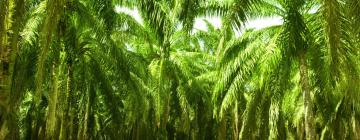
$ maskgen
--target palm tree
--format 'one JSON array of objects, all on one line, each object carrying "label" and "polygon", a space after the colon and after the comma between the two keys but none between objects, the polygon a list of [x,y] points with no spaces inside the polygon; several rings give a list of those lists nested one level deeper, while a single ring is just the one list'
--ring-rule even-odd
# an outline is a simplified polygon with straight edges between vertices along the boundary
[{"label": "palm tree", "polygon": [[1,70],[0,83],[1,87],[0,88],[1,96],[5,96],[6,101],[1,101],[3,105],[2,108],[5,114],[1,119],[1,131],[5,133],[0,134],[3,139],[9,126],[9,131],[13,138],[16,138],[16,134],[17,128],[15,124],[16,120],[13,116],[15,114],[15,110],[18,106],[19,102],[19,98],[21,95],[16,92],[10,92],[13,87],[12,87],[15,82],[11,78],[13,69],[16,62],[17,56],[16,56],[18,48],[19,48],[18,43],[20,31],[23,29],[24,19],[26,15],[26,11],[25,4],[23,0],[16,0],[12,1],[5,1],[0,4],[2,8],[1,14],[0,33],[1,34],[0,45],[1,50],[0,52]]},{"label": "palm tree", "polygon": [[[38,132],[45,133],[40,131],[41,129],[44,130],[42,124],[41,125],[44,114],[39,113],[46,107],[42,106],[46,104],[43,99],[45,90],[48,85],[43,84],[44,78],[44,73],[46,73],[45,65],[49,58],[53,59],[53,75],[54,81],[53,94],[50,94],[51,101],[50,106],[49,114],[47,115],[49,119],[47,122],[49,129],[49,134],[49,138],[53,137],[54,133],[60,133],[58,132],[53,132],[55,128],[57,123],[56,115],[55,111],[58,106],[56,101],[58,97],[57,76],[61,77],[61,75],[57,75],[57,73],[61,74],[63,72],[55,69],[59,69],[55,66],[57,65],[62,61],[66,61],[60,56],[63,54],[58,51],[63,47],[61,39],[66,36],[67,37],[72,37],[74,33],[69,31],[74,31],[74,25],[69,24],[72,20],[66,21],[64,16],[70,16],[70,13],[65,13],[65,15],[62,15],[62,10],[61,5],[65,4],[64,1],[50,1],[52,2],[43,1],[34,11],[35,15],[31,20],[31,17],[29,21],[25,28],[24,33],[24,40],[21,44],[25,46],[29,44],[29,48],[33,44],[35,38],[35,43],[39,42],[43,46],[40,53],[39,53],[36,77],[37,84],[35,100],[36,102],[36,107],[38,114],[34,114],[36,118],[35,126],[33,131]],[[72,65],[71,61],[74,61],[77,56],[72,56],[79,53],[83,54],[84,50],[81,45],[76,49],[71,47],[78,47],[71,43],[77,42],[78,36],[67,42],[65,40],[64,44],[66,49],[65,55],[67,56],[68,65],[65,67],[67,70],[67,88],[68,97],[72,99],[73,94],[71,94],[74,89],[73,84],[73,74]],[[84,14],[85,10],[82,4],[77,2],[70,3],[66,3],[68,7],[74,7],[78,10],[78,14]],[[43,36],[38,40],[36,36],[31,30],[36,31],[39,25],[42,21],[40,20],[45,20],[43,28],[41,32]],[[75,114],[71,114],[71,112],[74,112],[75,105],[72,103],[71,105],[64,108],[64,112],[68,115],[67,118],[73,118]],[[18,89],[22,82],[13,83],[14,89],[12,89],[12,93],[21,93],[29,89]],[[59,25],[57,29],[51,27],[51,17],[58,17],[57,19]],[[51,9],[55,10],[49,10],[50,14],[49,12],[44,18],[42,14],[38,14],[37,12],[41,12],[44,8]],[[18,71],[13,75],[16,79],[26,73],[22,71]],[[15,66],[16,67],[23,65],[28,65],[29,61],[19,61],[20,64]],[[75,129],[74,132],[72,126],[70,126],[69,133],[74,133],[68,136],[76,135]],[[9,136],[19,136],[16,131],[11,131],[13,134]],[[14,101],[16,99],[22,98],[22,96],[12,96]],[[28,59],[25,57],[34,57],[30,54],[25,54],[23,58]],[[34,133],[33,136],[34,140],[38,137],[39,133]],[[23,48],[21,54],[27,50],[28,48]],[[13,105],[15,113],[18,107],[14,106]],[[69,103],[74,102],[69,99],[66,101]],[[61,135],[67,135],[64,130]],[[52,56],[48,57],[50,51]],[[52,45],[52,42],[57,43],[57,44]],[[50,37],[55,34],[54,38]],[[30,77],[28,74],[26,78]],[[67,120],[63,120],[64,123]],[[16,126],[15,124],[11,126]],[[66,40],[68,39],[64,38]]]},{"label": "palm tree", "polygon": [[[320,18],[316,14],[308,13],[310,9],[316,8],[319,5],[310,1],[305,3],[300,1],[295,2],[283,1],[266,1],[260,4],[262,8],[256,10],[252,13],[249,14],[255,16],[263,15],[267,16],[276,13],[284,18],[284,24],[281,26],[282,30],[279,37],[274,36],[278,41],[277,45],[279,45],[282,56],[275,60],[279,62],[274,66],[278,65],[280,69],[287,70],[292,70],[287,72],[283,71],[284,72],[273,70],[278,75],[284,74],[281,79],[281,75],[279,78],[273,77],[268,80],[278,79],[279,80],[283,79],[282,83],[287,83],[287,79],[291,79],[293,70],[300,72],[300,86],[304,94],[304,108],[308,108],[305,113],[305,127],[308,131],[306,133],[307,137],[311,139],[315,139],[315,132],[310,132],[315,130],[315,115],[310,115],[316,112],[310,110],[318,108],[318,110],[323,113],[322,116],[325,116],[325,120],[331,119],[330,120],[327,125],[322,125],[322,127],[327,126],[324,130],[323,136],[329,131],[330,123],[334,121],[336,117],[335,113],[333,117],[326,119],[326,113],[333,112],[331,109],[329,112],[329,108],[333,108],[334,112],[339,112],[337,108],[342,106],[342,101],[333,103],[325,101],[332,101],[336,100],[329,94],[324,94],[332,90],[327,84],[331,82],[328,78],[326,69],[330,69],[320,65],[324,63],[324,56],[320,56],[326,54],[320,53],[323,51],[320,44],[324,42],[314,42],[314,40],[321,40],[316,38],[325,34],[314,33],[323,28],[318,26],[324,25]],[[273,95],[274,101],[276,108],[270,107],[271,113],[275,108],[281,109],[281,105],[284,104],[281,100],[283,100],[284,94],[289,87],[280,84],[279,86],[280,90],[274,88],[270,91]],[[351,67],[346,67],[351,70],[351,74],[343,74],[345,79],[345,75],[357,77],[355,73],[358,71]],[[356,66],[357,64],[353,63],[354,59],[347,59],[341,62],[351,63],[346,66]],[[299,60],[298,64],[299,68],[298,70],[292,68],[293,60]],[[228,101],[225,94],[223,102],[227,104],[223,104],[224,108],[228,107]],[[272,134],[283,133],[280,126],[278,131],[271,130]],[[309,95],[312,92],[318,93],[315,96],[315,100],[312,100]],[[296,130],[300,132],[297,136],[301,136],[301,123]],[[347,52],[358,52],[356,51],[346,51],[346,53],[341,53],[350,56],[353,56]],[[309,51],[306,50],[310,50],[311,56],[304,55]],[[243,65],[244,68],[251,69],[251,67]],[[276,119],[282,122],[281,118],[282,116],[280,113],[280,118]],[[310,80],[315,80],[315,85],[311,85],[314,83]],[[253,112],[249,111],[249,115],[253,115]],[[315,72],[310,74],[309,75],[309,70]],[[229,94],[228,97],[232,97],[234,95]],[[253,99],[259,99],[256,95]],[[306,64],[308,60],[311,64]],[[312,78],[312,74],[317,76]],[[269,65],[267,62],[263,65]],[[268,66],[264,68],[271,69]],[[225,70],[231,70],[229,67]],[[350,118],[346,118],[345,120],[350,120]],[[342,132],[347,131],[345,128]],[[252,63],[244,63],[248,65]],[[226,80],[230,78],[222,78]],[[286,109],[288,105],[286,105],[284,109]],[[229,54],[224,55],[233,56]],[[330,105],[335,104],[334,107]],[[250,131],[252,129],[245,129]],[[293,96],[296,97],[297,93]],[[225,58],[223,61],[227,61]],[[269,73],[265,74],[269,76]],[[238,77],[241,74],[237,74]],[[237,84],[233,83],[231,84],[235,85]],[[277,114],[279,113],[273,112]],[[299,8],[304,7],[306,8]],[[270,116],[271,121],[271,115]]]},{"label": "palm tree", "polygon": [[[319,3],[320,7],[318,14],[317,12],[317,17],[321,16],[324,18],[318,18],[314,24],[317,24],[315,30],[320,28],[323,35],[318,34],[314,34],[314,38],[325,44],[315,43],[319,48],[315,51],[325,59],[315,60],[317,61],[321,61],[329,71],[323,71],[314,68],[317,72],[317,78],[322,80],[317,81],[316,86],[320,88],[317,94],[320,94],[316,98],[318,102],[323,103],[319,105],[319,110],[321,110],[321,116],[326,120],[325,127],[322,132],[321,138],[326,138],[328,137],[340,139],[345,137],[350,138],[356,137],[356,130],[355,126],[349,126],[350,123],[357,124],[351,117],[341,117],[337,114],[340,112],[347,112],[347,116],[354,116],[357,112],[355,108],[351,109],[352,107],[358,99],[352,97],[358,93],[358,88],[354,88],[351,90],[344,87],[357,87],[356,85],[352,85],[352,83],[357,83],[356,80],[359,77],[356,59],[358,52],[355,45],[358,44],[351,41],[356,38],[351,34],[359,31],[351,25],[356,24],[356,18],[351,15],[349,11],[353,11],[353,8],[357,6],[356,2],[347,1],[343,3],[339,1],[322,1]],[[337,121],[341,120],[344,122],[335,124],[335,120]],[[348,104],[342,104],[343,101],[350,103]],[[320,67],[317,63],[314,67]],[[354,4],[351,6],[347,5],[349,4]],[[324,108],[332,108],[331,110]],[[348,129],[344,128],[348,125]],[[343,131],[350,131],[346,133]],[[355,81],[349,80],[351,79],[355,80]],[[346,98],[351,98],[350,100]]]},{"label": "palm tree", "polygon": [[[156,94],[155,107],[158,112],[156,112],[157,127],[159,128],[158,135],[173,137],[175,132],[171,129],[175,129],[167,127],[169,122],[174,124],[179,118],[168,120],[169,116],[173,116],[171,112],[179,106],[181,110],[177,111],[183,112],[184,117],[187,118],[193,113],[193,109],[189,105],[190,98],[195,98],[193,97],[189,97],[185,91],[190,92],[199,90],[195,83],[192,87],[188,81],[188,80],[195,79],[196,75],[192,75],[195,71],[190,69],[190,67],[197,67],[204,69],[197,64],[190,64],[189,56],[199,57],[202,54],[196,52],[187,54],[186,52],[180,53],[176,52],[178,46],[177,43],[187,46],[189,42],[187,37],[197,13],[196,10],[200,10],[197,5],[202,1],[194,1],[192,2],[194,9],[189,8],[180,10],[188,3],[185,1],[177,1],[174,3],[163,1],[140,1],[139,9],[144,18],[145,25],[157,34],[155,34],[156,41],[149,42],[151,48],[151,43],[158,46],[159,54],[157,54],[158,58],[152,58],[151,62],[149,63],[151,71],[154,71],[152,81],[157,84],[151,83],[149,87],[155,87]],[[174,28],[182,24],[184,31]],[[181,48],[184,51],[194,51],[190,45],[188,50]],[[186,39],[184,41],[178,41],[179,37]],[[172,102],[179,102],[173,105],[169,103]],[[175,12],[170,12],[170,9],[174,9]],[[189,123],[190,120],[184,120]],[[167,132],[168,130],[173,132]],[[184,35],[183,37],[179,35]]]}]

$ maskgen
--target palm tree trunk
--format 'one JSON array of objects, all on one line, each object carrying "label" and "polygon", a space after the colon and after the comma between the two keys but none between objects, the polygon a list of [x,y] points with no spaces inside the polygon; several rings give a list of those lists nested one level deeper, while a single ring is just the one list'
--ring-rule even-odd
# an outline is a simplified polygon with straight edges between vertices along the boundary
[{"label": "palm tree trunk", "polygon": [[262,100],[263,100],[261,104],[262,108],[261,109],[261,113],[260,118],[261,122],[260,124],[261,128],[259,130],[257,139],[268,139],[269,137],[269,120],[270,116],[269,111],[271,103],[271,97],[269,95],[265,95]]},{"label": "palm tree trunk", "polygon": [[304,122],[303,121],[299,123],[301,124],[298,126],[296,132],[297,130],[297,138],[301,140],[305,139],[304,138]]},{"label": "palm tree trunk", "polygon": [[[14,68],[15,60],[17,56],[18,50],[18,45],[20,33],[22,30],[24,26],[25,5],[25,1],[23,0],[15,0],[13,1],[15,5],[15,6],[13,10],[14,12],[12,16],[13,23],[11,29],[13,32],[10,39],[10,48],[11,46],[8,56],[9,64],[9,68],[8,70],[9,76],[12,76],[12,73]],[[19,96],[15,96],[15,97],[11,102],[17,103],[19,98],[21,98]],[[9,86],[12,80],[8,80]],[[18,88],[13,86],[12,86],[12,88]],[[14,93],[18,95],[20,93]]]},{"label": "palm tree trunk", "polygon": [[8,1],[0,1],[0,65],[0,89],[1,93],[7,93],[8,85],[7,87],[8,71],[8,64],[7,53],[8,51],[6,46],[7,44],[7,32],[8,26],[7,28],[8,22],[7,24],[8,18],[8,14],[7,16],[9,5]]},{"label": "palm tree trunk", "polygon": [[358,122],[356,120],[355,116],[356,116],[354,112],[353,111],[351,119],[352,125],[351,124],[352,129],[351,127],[352,130],[351,135],[352,139],[356,140],[354,139],[356,138],[360,138],[359,133],[357,131],[358,129],[357,128]]},{"label": "palm tree trunk", "polygon": [[[6,135],[2,128],[7,129],[10,133],[7,135],[11,136],[11,139],[15,139],[19,138],[19,130],[18,125],[16,125],[17,118],[10,115],[15,113],[18,108],[18,102],[21,96],[20,91],[15,91],[11,88],[21,88],[22,86],[18,87],[13,85],[11,78],[13,74],[14,66],[18,47],[18,43],[19,33],[23,27],[23,18],[25,14],[25,7],[24,0],[10,0],[0,2],[0,9],[4,11],[0,11],[0,94],[1,92],[0,99],[0,107],[6,111],[6,117],[1,118],[0,126],[3,121],[8,121],[1,129],[1,133],[0,140]],[[11,30],[13,33],[9,35],[6,31]],[[6,23],[11,20],[13,22]],[[12,7],[9,5],[13,5]]]},{"label": "palm tree trunk", "polygon": [[53,139],[54,137],[55,128],[56,124],[56,111],[58,95],[57,71],[57,67],[56,64],[53,64],[52,74],[53,82],[53,93],[49,95],[50,97],[50,99],[48,107],[48,114],[46,123],[46,133],[47,139]]},{"label": "palm tree trunk", "polygon": [[66,89],[67,89],[66,93],[64,109],[62,116],[63,118],[61,124],[60,140],[65,139],[73,139],[69,136],[71,136],[72,129],[71,131],[72,126],[71,126],[72,124],[71,119],[72,121],[71,110],[71,100],[72,92],[73,72],[73,68],[71,63],[69,63],[67,69],[67,78]]},{"label": "palm tree trunk", "polygon": [[88,123],[89,121],[90,109],[91,111],[90,107],[91,109],[90,99],[91,101],[90,96],[91,93],[88,93],[87,96],[87,101],[84,119],[83,128],[82,132],[80,132],[81,134],[79,137],[79,139],[83,140],[87,139]]},{"label": "palm tree trunk", "polygon": [[92,106],[94,103],[95,94],[96,94],[92,86],[92,85],[89,87],[89,91],[87,95],[87,101],[86,105],[85,116],[83,126],[83,130],[79,133],[81,133],[79,137],[80,140],[84,140],[91,139],[90,135],[89,135],[91,132],[91,126],[92,128],[91,121],[91,117],[93,114]]},{"label": "palm tree trunk", "polygon": [[72,136],[73,128],[73,123],[72,125],[73,117],[72,111],[73,103],[72,105],[73,99],[73,66],[71,62],[68,66],[68,70],[67,85],[67,116],[68,121],[66,122],[68,123],[67,126],[69,126],[67,130],[69,132],[67,136],[68,139],[74,139],[70,136]]},{"label": "palm tree trunk", "polygon": [[233,136],[234,134],[233,138],[234,140],[238,140],[239,138],[238,139],[239,135],[239,120],[238,109],[238,105],[236,102],[235,105],[233,112],[233,116],[234,114],[233,119],[234,119],[233,122],[233,128],[234,126],[233,132]]},{"label": "palm tree trunk", "polygon": [[315,138],[314,118],[312,107],[312,102],[311,98],[310,91],[308,76],[306,56],[306,52],[300,54],[299,58],[300,70],[300,82],[303,95],[304,105],[304,109],[305,127],[306,139],[310,140],[314,140]]},{"label": "palm tree trunk", "polygon": [[162,121],[160,118],[160,133],[161,137],[163,137],[167,136],[166,127],[170,113],[170,105],[171,97],[169,87],[166,86],[169,85],[170,81],[170,80],[167,74],[167,70],[168,66],[169,58],[170,43],[165,39],[163,44],[161,48],[161,58],[160,75],[159,80],[160,78],[159,85],[159,93],[161,98],[162,96],[164,103],[163,108]]},{"label": "palm tree trunk", "polygon": [[6,45],[7,35],[6,30],[7,32],[7,22],[6,24],[7,18],[7,14],[6,14],[8,10],[8,2],[6,1],[1,1],[0,4],[0,44],[0,84],[0,92],[3,93],[7,93],[6,89],[7,89],[6,81],[8,76],[7,73],[8,62],[6,58],[7,50]]},{"label": "palm tree trunk", "polygon": [[226,135],[227,129],[226,130],[227,124],[226,126],[227,121],[226,123],[226,117],[223,117],[221,120],[219,125],[221,126],[217,128],[219,129],[218,132],[218,138],[216,139],[221,140],[225,140],[226,139]]},{"label": "palm tree trunk", "polygon": [[[168,132],[167,133],[166,128],[168,121],[168,120],[170,113],[170,106],[171,96],[169,95],[164,95],[167,96],[164,100],[165,100],[164,107],[163,119],[161,123],[161,128],[160,128],[162,132],[162,135],[165,136],[166,136]],[[170,93],[166,93],[164,94],[168,94]]]}]

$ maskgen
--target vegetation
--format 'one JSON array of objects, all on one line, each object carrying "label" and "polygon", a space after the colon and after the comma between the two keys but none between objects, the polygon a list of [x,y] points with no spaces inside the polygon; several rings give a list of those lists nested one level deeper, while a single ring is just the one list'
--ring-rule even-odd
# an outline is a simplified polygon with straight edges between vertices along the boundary
[{"label": "vegetation", "polygon": [[[360,0],[355,0],[0,0],[0,140],[35,139],[135,139],[193,139],[197,140],[226,139],[340,139],[360,139]],[[246,23],[254,19],[262,19],[271,17],[280,17],[283,22],[278,25],[270,25],[260,29],[246,28]],[[198,30],[195,26],[195,20],[204,17],[219,17],[223,25],[217,29],[211,22],[204,20],[208,30]],[[115,12],[116,8],[133,9],[139,12],[142,22],[122,10]]]}]

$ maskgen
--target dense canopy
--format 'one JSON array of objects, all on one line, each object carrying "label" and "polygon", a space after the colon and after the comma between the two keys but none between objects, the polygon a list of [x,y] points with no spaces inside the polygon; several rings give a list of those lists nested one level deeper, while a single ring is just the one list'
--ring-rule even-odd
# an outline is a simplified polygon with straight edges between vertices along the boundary
[{"label": "dense canopy", "polygon": [[[279,140],[292,139],[297,140],[360,139],[360,0],[0,0],[0,140],[37,139],[65,140],[112,139],[152,140],[233,140],[270,139]],[[254,24],[256,19],[260,19],[266,26],[261,28],[251,28],[247,25]],[[221,22],[221,27],[216,27],[209,18],[218,18]],[[276,25],[268,23],[271,18],[279,18],[282,22]],[[195,22],[203,20],[205,30],[201,30]]]}]

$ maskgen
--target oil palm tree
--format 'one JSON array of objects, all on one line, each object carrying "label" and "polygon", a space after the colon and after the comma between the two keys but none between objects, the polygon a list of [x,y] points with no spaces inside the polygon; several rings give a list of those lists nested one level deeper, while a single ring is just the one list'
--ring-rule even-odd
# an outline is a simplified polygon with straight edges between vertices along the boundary
[{"label": "oil palm tree", "polygon": [[[331,65],[321,66],[321,64],[332,64],[325,61],[329,60],[343,59],[340,55],[336,55],[337,59],[324,59],[324,57],[331,57],[325,53],[327,48],[321,45],[323,39],[320,39],[319,36],[327,35],[332,36],[328,33],[320,34],[314,33],[323,29],[330,28],[322,25],[325,23],[335,24],[332,22],[324,22],[325,19],[319,18],[318,13],[320,12],[309,13],[310,10],[316,10],[319,5],[322,4],[306,1],[265,1],[260,4],[262,8],[256,10],[249,14],[253,16],[266,15],[271,15],[276,13],[284,19],[284,25],[276,27],[281,30],[279,35],[272,36],[278,39],[276,45],[279,47],[281,54],[277,59],[276,67],[265,67],[268,69],[274,69],[274,71],[279,77],[273,77],[269,79],[270,81],[275,79],[279,80],[283,79],[281,83],[288,83],[289,81],[284,79],[291,79],[290,77],[296,76],[295,73],[299,72],[300,78],[300,86],[304,94],[304,100],[303,106],[306,112],[306,107],[308,112],[304,116],[306,133],[308,139],[313,139],[320,136],[311,131],[317,130],[314,125],[320,123],[317,121],[315,122],[314,117],[318,118],[320,116],[314,114],[319,111],[322,112],[321,116],[329,116],[332,112],[335,116],[325,119],[329,124],[325,125],[321,124],[323,131],[322,136],[330,136],[325,134],[330,131],[332,133],[336,131],[328,130],[336,128],[329,128],[330,120],[334,120],[339,109],[343,107],[342,100],[338,100],[338,102],[332,103],[326,101],[335,101],[337,97],[331,97],[334,95],[326,94],[334,90],[327,84],[334,80],[329,80],[328,70],[333,70],[327,67]],[[271,103],[270,110],[270,126],[276,124],[285,125],[280,123],[286,119],[289,114],[285,114],[281,115],[282,110],[290,107],[286,103],[291,96],[296,97],[298,90],[294,89],[300,88],[297,86],[293,87],[275,83],[280,81],[276,81],[271,85],[275,85],[271,92],[272,100],[275,104]],[[352,70],[351,74],[343,74],[344,78],[350,75],[356,77],[356,69],[352,66],[357,66],[351,56],[356,56],[356,54],[349,54],[349,52],[358,52],[356,51],[350,51],[346,48],[353,48],[345,43],[344,45],[344,52],[339,54],[341,54],[348,57],[343,62],[349,66],[345,68]],[[271,130],[270,138],[276,138],[271,136],[278,135],[277,138],[284,138],[281,133],[286,134],[283,126],[279,126],[276,131]],[[337,126],[343,125],[342,132],[350,132],[349,133],[344,135],[335,134],[331,137],[339,137],[351,136],[350,133],[353,130],[345,129],[346,123],[343,124],[337,124]],[[302,135],[301,122],[297,127],[298,135],[301,139]],[[225,101],[225,99],[233,99],[232,93],[223,97]],[[311,99],[309,95],[311,92],[315,93],[315,99]],[[223,102],[223,107],[225,110],[230,102]],[[339,28],[332,27],[331,32],[336,29],[347,30],[343,27]],[[296,92],[288,92],[290,87],[292,87]],[[280,110],[280,112],[273,114],[273,109]],[[275,120],[272,120],[272,115],[280,117]],[[311,55],[302,55],[310,50]],[[249,115],[254,115],[254,112],[248,111],[248,107],[246,113],[251,112]],[[271,124],[271,120],[277,122],[276,120],[281,122]],[[294,60],[299,60],[299,62],[295,65],[294,64]],[[294,69],[294,65],[300,67],[299,69]],[[338,40],[342,40],[340,36],[335,38]],[[259,99],[258,96],[254,96],[253,99]],[[224,54],[229,57],[234,55],[228,54]],[[352,119],[348,118],[344,120],[350,121]],[[239,136],[243,138],[249,138],[247,134],[246,137]],[[285,95],[289,93],[294,94],[295,95]],[[310,111],[314,109],[318,109],[318,111]],[[286,126],[289,132],[291,129],[287,126]],[[344,32],[339,32],[339,36]],[[230,86],[232,84],[222,84]],[[277,71],[279,68],[284,70]],[[266,73],[266,75],[271,75],[273,74]],[[251,129],[244,129],[245,130],[251,131]],[[343,38],[347,40],[352,38]],[[221,61],[227,61],[227,58]],[[247,65],[252,63],[243,63]],[[229,67],[225,70],[231,70]],[[245,83],[246,79],[241,81]],[[261,87],[262,91],[267,91],[262,88]],[[246,128],[246,122],[243,126]],[[321,132],[317,131],[315,132],[318,134]],[[314,40],[320,41],[315,43]],[[273,105],[278,107],[272,108]],[[311,70],[311,74],[307,72]],[[251,101],[247,104],[251,105]],[[284,103],[285,107],[281,107]],[[228,76],[231,76],[230,71]],[[226,76],[224,80],[228,79]],[[281,100],[287,101],[285,103]],[[267,62],[265,65],[269,65]],[[286,72],[285,70],[291,70]]]},{"label": "oil palm tree", "polygon": [[[54,129],[59,130],[57,123],[57,119],[55,111],[59,106],[58,99],[56,98],[65,97],[57,92],[67,93],[66,103],[62,105],[65,115],[62,121],[63,123],[68,118],[72,121],[76,120],[74,112],[76,108],[75,94],[73,85],[74,83],[74,77],[73,62],[86,52],[84,46],[85,43],[78,44],[81,40],[75,27],[80,25],[74,25],[74,18],[73,14],[77,13],[82,17],[87,16],[84,5],[76,1],[71,1],[67,2],[63,1],[43,1],[33,10],[33,14],[29,20],[23,32],[23,40],[19,41],[23,48],[19,54],[21,54],[19,64],[15,64],[14,67],[20,67],[25,66],[28,70],[30,68],[37,73],[29,72],[25,72],[21,70],[14,72],[14,79],[18,79],[20,75],[33,80],[32,76],[37,80],[36,89],[34,98],[37,114],[32,114],[37,118],[33,120],[34,128],[32,128],[35,133],[31,134],[33,139],[44,134],[44,113],[43,113],[47,103],[44,97],[48,96],[50,101],[49,112],[47,116],[47,125],[49,138],[54,137]],[[34,90],[34,88],[29,87],[25,87],[22,89],[18,89],[23,83],[19,82],[15,82],[11,93],[11,99],[14,101],[24,98],[22,94],[27,90]],[[35,71],[34,67],[26,67],[30,63],[29,59],[38,53],[33,51],[28,52],[29,48],[34,49],[34,44],[40,43],[41,50],[37,58],[38,64]],[[65,79],[67,80],[66,92],[63,90],[58,91],[59,88],[62,89],[57,85],[59,77],[64,78],[63,75],[67,75]],[[53,77],[53,81],[52,94],[43,94],[48,93],[46,89],[51,86],[47,84],[43,84],[47,79],[43,78],[46,76]],[[69,130],[71,134],[66,134],[63,130],[61,133],[62,137],[72,136],[73,139],[76,132],[71,124],[70,126],[62,129],[65,130]],[[51,70],[46,68],[49,61],[53,64],[48,68],[53,68],[52,71],[53,75],[45,75],[46,71]],[[11,135],[7,136],[15,137],[19,136],[19,130],[11,130]],[[77,10],[71,11],[74,9],[64,9],[68,12],[63,13],[62,5],[66,5]],[[42,13],[46,9],[53,9],[46,12],[50,12],[46,16]],[[51,24],[51,17],[56,17],[56,22]],[[63,66],[65,59],[60,57],[66,55],[66,66]],[[18,108],[13,106],[14,116]],[[58,25],[56,29],[50,26],[53,24]],[[89,21],[95,21],[91,19],[87,22],[90,26]],[[67,71],[67,74],[63,74],[64,70]],[[43,28],[39,27],[43,23]],[[14,38],[12,41],[18,42]],[[56,66],[60,64],[60,69]],[[39,31],[40,37],[37,36]],[[26,3],[30,5],[34,3]],[[84,20],[80,18],[78,21]],[[62,39],[66,40],[63,43]],[[65,122],[62,127],[65,127]],[[59,51],[63,49],[66,51]],[[13,127],[18,126],[14,124]],[[114,93],[109,93],[110,95]]]},{"label": "oil palm tree", "polygon": [[[199,9],[198,5],[202,1],[176,1],[172,2],[162,1],[139,1],[140,4],[138,8],[144,19],[144,25],[154,32],[156,40],[148,42],[152,46],[158,46],[155,49],[160,51],[155,55],[160,57],[151,58],[149,65],[153,80],[149,87],[154,87],[155,95],[156,120],[159,129],[157,133],[161,136],[174,137],[174,128],[169,128],[168,124],[174,125],[180,118],[177,118],[172,112],[183,112],[184,117],[188,119],[184,120],[190,124],[189,115],[193,114],[193,110],[189,103],[190,99],[196,97],[191,97],[189,93],[200,90],[194,83],[192,87],[188,80],[195,79],[196,75],[190,73],[200,73],[195,69],[191,70],[190,67],[194,67],[204,69],[202,66],[196,63],[192,64],[189,58],[202,56],[202,54],[197,52],[186,52],[189,51],[196,51],[196,48],[189,46],[189,32],[192,27],[193,22]],[[190,8],[180,9],[190,2],[194,8]],[[179,25],[183,26],[183,29],[175,29]],[[168,120],[169,117],[175,117],[175,119]],[[170,12],[170,9],[174,9],[175,12]],[[175,111],[179,106],[181,110]],[[185,41],[179,41],[182,37]],[[175,104],[170,104],[171,102],[175,102]],[[182,48],[178,47],[183,44]],[[185,51],[183,52],[178,52],[176,51]]]},{"label": "oil palm tree", "polygon": [[[13,86],[16,81],[12,79],[13,72],[14,66],[17,60],[17,52],[19,48],[18,42],[20,34],[20,32],[24,27],[24,20],[28,14],[26,11],[32,8],[30,5],[25,4],[25,2],[21,0],[19,1],[16,0],[12,1],[5,1],[1,2],[1,21],[0,25],[1,30],[0,45],[1,51],[0,56],[1,70],[0,83],[1,87],[0,92],[2,97],[4,97],[2,101],[2,109],[4,114],[1,118],[1,138],[4,138],[9,128],[10,135],[13,135],[13,138],[16,138],[15,134],[18,129],[15,124],[16,119],[14,118],[15,110],[18,106],[19,102],[19,98],[21,95],[16,92],[11,92],[14,87]],[[33,0],[28,3],[35,3]]]},{"label": "oil palm tree", "polygon": [[[356,137],[356,125],[351,127],[346,127],[351,123],[356,124],[356,121],[350,117],[341,117],[337,115],[340,112],[347,112],[349,116],[354,116],[358,110],[349,106],[357,106],[352,102],[356,102],[359,99],[352,97],[358,93],[358,88],[354,88],[351,90],[348,88],[343,88],[351,85],[351,87],[357,87],[356,85],[352,85],[358,78],[358,68],[356,68],[357,63],[356,57],[358,53],[356,45],[352,40],[356,39],[352,34],[359,31],[351,25],[357,22],[356,18],[349,11],[354,11],[353,8],[357,6],[356,2],[344,1],[344,4],[340,1],[322,1],[319,3],[320,7],[319,12],[316,13],[317,17],[321,16],[324,18],[320,18],[314,21],[317,25],[315,29],[320,29],[323,35],[317,34],[314,33],[314,38],[320,41],[315,43],[319,47],[317,51],[313,51],[318,53],[325,59],[317,60],[325,64],[325,68],[330,70],[328,71],[321,71],[318,69],[314,68],[317,72],[317,78],[322,80],[317,81],[316,85],[320,90],[316,93],[320,96],[315,97],[320,104],[319,105],[320,115],[326,120],[325,126],[323,129],[321,137],[324,138],[329,138],[329,137],[338,139],[345,138],[352,138]],[[341,123],[334,124],[335,119],[336,121],[342,120]],[[349,81],[344,82],[340,82],[347,78]],[[342,104],[343,100],[348,104]],[[344,6],[350,4],[351,2],[352,6]],[[315,67],[320,67],[317,63]],[[331,108],[330,110],[324,108]],[[356,80],[354,81],[350,80],[351,79]],[[324,43],[324,45],[319,43]]]}]

